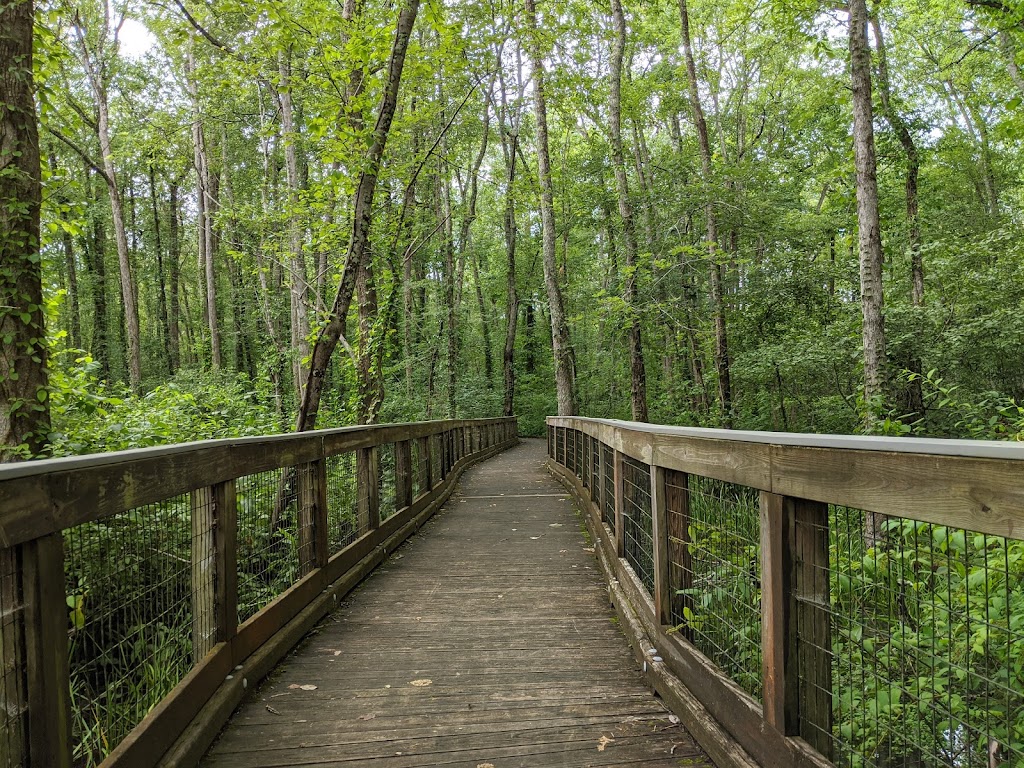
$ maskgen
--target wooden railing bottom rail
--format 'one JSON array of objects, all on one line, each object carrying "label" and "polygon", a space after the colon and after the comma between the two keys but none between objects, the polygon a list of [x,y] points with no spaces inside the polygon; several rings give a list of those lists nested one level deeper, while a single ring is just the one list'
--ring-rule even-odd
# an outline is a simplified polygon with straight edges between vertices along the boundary
[{"label": "wooden railing bottom rail", "polygon": [[[582,511],[585,523],[593,541],[600,566],[609,586],[609,595],[627,637],[652,686],[717,765],[723,768],[752,768],[770,766],[801,768],[828,768],[832,765],[800,738],[785,737],[778,731],[765,725],[760,708],[732,681],[701,653],[685,642],[671,628],[655,618],[659,612],[637,575],[622,556],[621,542],[601,519],[601,510],[572,471],[549,458],[547,465],[551,474],[567,488]],[[750,751],[745,750],[736,734],[743,734],[742,742]],[[621,519],[620,498],[615,506]],[[701,691],[699,700],[693,690]]]}]

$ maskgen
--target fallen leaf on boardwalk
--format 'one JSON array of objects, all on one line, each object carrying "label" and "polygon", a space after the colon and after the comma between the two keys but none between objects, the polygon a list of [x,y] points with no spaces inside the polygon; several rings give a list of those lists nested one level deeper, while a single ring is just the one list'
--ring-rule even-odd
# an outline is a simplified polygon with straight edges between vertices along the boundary
[{"label": "fallen leaf on boardwalk", "polygon": [[593,554],[596,550],[592,547],[586,548],[588,547],[584,547],[582,551]]},{"label": "fallen leaf on boardwalk", "polygon": [[266,710],[272,714],[278,715],[280,714],[277,710],[272,707],[268,705],[267,704],[266,709]]},{"label": "fallen leaf on boardwalk", "polygon": [[376,718],[376,714],[372,713],[368,714],[362,715],[358,717],[358,720],[363,721],[368,721]]},{"label": "fallen leaf on boardwalk", "polygon": [[432,680],[428,679],[419,679],[410,682],[410,685],[418,687],[424,687],[432,685]]},{"label": "fallen leaf on boardwalk", "polygon": [[538,540],[542,537],[538,536],[533,536],[532,535],[531,540]]},{"label": "fallen leaf on boardwalk", "polygon": [[563,524],[560,524],[557,523],[553,524],[549,524],[549,527],[556,528],[564,527],[563,526]]},{"label": "fallen leaf on boardwalk", "polygon": [[476,768],[495,768],[494,764],[492,763],[486,762],[488,763],[481,763],[476,766]]},{"label": "fallen leaf on boardwalk", "polygon": [[310,691],[317,690],[318,686],[311,684],[293,684],[289,685],[289,689],[296,689],[306,691]]},{"label": "fallen leaf on boardwalk", "polygon": [[342,651],[338,650],[337,650],[335,651],[334,652],[334,656],[336,657],[341,655]]},{"label": "fallen leaf on boardwalk", "polygon": [[670,715],[668,719],[670,723],[675,724],[679,724],[681,719],[677,716],[673,714],[674,715]]},{"label": "fallen leaf on boardwalk", "polygon": [[602,735],[598,741],[597,751],[601,752],[605,751],[606,746],[614,741],[614,739]]}]

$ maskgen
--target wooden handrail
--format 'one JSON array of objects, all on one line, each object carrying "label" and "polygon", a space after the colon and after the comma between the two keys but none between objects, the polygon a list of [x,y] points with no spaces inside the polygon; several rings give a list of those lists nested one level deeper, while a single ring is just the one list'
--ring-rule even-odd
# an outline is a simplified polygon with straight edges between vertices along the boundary
[{"label": "wooden handrail", "polygon": [[[517,442],[515,418],[498,418],[355,427],[275,436],[206,441],[112,453],[0,466],[0,562],[7,564],[0,574],[0,609],[14,616],[0,630],[5,664],[27,681],[27,691],[0,686],[0,708],[9,713],[25,712],[23,721],[9,721],[0,737],[0,760],[17,754],[20,765],[70,768],[72,759],[69,677],[69,614],[65,599],[64,531],[153,504],[184,497],[191,553],[184,587],[192,618],[192,670],[109,755],[103,765],[156,765],[163,758],[170,765],[193,761],[213,738],[248,685],[256,683],[285,652],[393,549],[416,530],[445,501],[462,469]],[[299,574],[279,596],[239,625],[238,545],[240,500],[236,480],[272,470],[279,472],[278,495],[294,504],[298,562],[286,564]],[[327,459],[344,453],[355,453],[359,527],[352,542],[337,552],[330,552]],[[394,508],[383,521],[379,493],[382,480],[379,447],[394,444]],[[413,492],[412,441],[427,468],[424,486]],[[431,452],[443,447],[440,476],[434,475]]]},{"label": "wooden handrail", "polygon": [[783,496],[806,499],[1012,538],[1024,538],[1024,444],[984,441],[765,433],[673,427],[576,417],[548,417],[548,427],[578,430],[643,463],[742,485]]},{"label": "wooden handrail", "polygon": [[[549,417],[548,446],[551,470],[576,494],[596,542],[613,598],[661,692],[690,716],[695,734],[723,765],[746,765],[746,756],[721,749],[725,733],[763,766],[828,766],[833,754],[832,608],[830,590],[830,505],[1014,539],[1024,539],[1024,445],[981,441],[832,436],[694,429],[575,417]],[[760,701],[753,699],[690,643],[694,638],[688,620],[679,618],[693,607],[690,556],[693,543],[690,513],[691,475],[759,489],[760,573],[751,565],[750,576],[759,579],[762,660]],[[623,546],[626,493],[622,467],[626,457],[650,467],[649,525],[653,588],[647,591]],[[613,473],[615,517],[610,527],[602,523],[606,491],[586,479],[588,454],[598,477]],[[584,452],[585,466],[577,468],[573,448],[581,438],[598,443]],[[693,693],[680,694],[671,681],[679,679]]]}]

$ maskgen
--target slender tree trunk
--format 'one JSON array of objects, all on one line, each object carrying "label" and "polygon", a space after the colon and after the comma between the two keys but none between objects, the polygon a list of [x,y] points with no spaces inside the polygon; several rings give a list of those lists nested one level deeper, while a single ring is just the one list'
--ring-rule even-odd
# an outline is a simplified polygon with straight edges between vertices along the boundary
[{"label": "slender tree trunk", "polygon": [[419,0],[406,0],[400,10],[380,109],[372,140],[353,200],[353,229],[342,277],[333,305],[311,351],[311,364],[297,419],[297,431],[314,429],[321,400],[325,376],[333,353],[344,332],[346,317],[350,306],[358,270],[369,259],[369,238],[373,204],[377,183],[377,176],[397,105],[397,100],[408,44],[419,8]]},{"label": "slender tree trunk", "polygon": [[169,185],[168,195],[168,259],[169,263],[168,276],[169,305],[168,312],[168,345],[170,368],[172,374],[176,372],[180,366],[180,251],[179,228],[179,187],[176,180]]},{"label": "slender tree trunk", "polygon": [[442,247],[444,266],[444,304],[446,313],[447,377],[447,418],[455,418],[457,413],[456,387],[458,359],[458,330],[456,326],[456,272],[455,249],[453,243],[452,213],[450,183],[446,173],[443,177],[439,172],[438,179],[443,236]]},{"label": "slender tree trunk", "polygon": [[[39,142],[33,84],[33,3],[23,0],[0,5],[0,158],[4,158],[0,181],[0,298],[0,463],[36,457],[43,452],[50,432],[46,335],[44,323],[40,245],[41,175]],[[7,744],[7,756],[18,762],[22,744]],[[15,566],[4,551],[3,575]],[[2,587],[6,598],[9,584],[5,576]]]},{"label": "slender tree trunk", "polygon": [[170,326],[167,302],[167,290],[162,238],[161,233],[155,167],[150,163],[149,172],[151,209],[157,262],[157,270],[158,284],[157,288],[158,314],[159,319],[167,357],[169,371],[173,374],[174,366],[170,359]]},{"label": "slender tree trunk", "polygon": [[302,217],[300,211],[302,186],[300,180],[298,147],[300,139],[295,121],[292,93],[291,51],[279,55],[280,88],[279,93],[284,141],[286,176],[289,190],[288,219],[289,286],[293,364],[293,378],[298,400],[302,400],[302,390],[308,374],[303,362],[309,356],[308,277],[302,242],[303,234]]},{"label": "slender tree trunk", "polygon": [[[499,91],[501,99],[499,114],[499,127],[506,170],[503,224],[506,252],[506,283],[507,287],[506,330],[503,354],[503,416],[514,416],[515,400],[515,343],[517,332],[519,305],[516,272],[517,226],[514,188],[516,177],[516,163],[518,156],[519,128],[521,124],[521,112],[517,106],[515,117],[510,120],[506,86],[501,61],[501,48],[498,52]],[[520,49],[516,49],[518,97],[522,90],[522,71]]]},{"label": "slender tree trunk", "polygon": [[101,213],[103,193],[102,187],[91,185],[94,173],[91,167],[86,170],[90,198],[93,206],[92,217],[92,232],[87,236],[86,259],[87,268],[92,272],[92,289],[91,293],[93,316],[93,332],[89,349],[92,356],[99,364],[101,378],[108,381],[111,377],[109,343],[106,266],[105,250],[106,246],[106,234],[103,217]]},{"label": "slender tree trunk", "polygon": [[880,228],[873,121],[871,60],[867,37],[868,14],[865,0],[849,0],[849,47],[850,51],[854,126],[854,149],[857,178],[856,190],[858,217],[858,232],[861,287],[863,356],[864,362],[864,390],[868,426],[873,424],[885,395],[886,340],[884,330],[882,269],[883,257]]},{"label": "slender tree trunk", "polygon": [[[66,302],[69,340],[72,348],[77,349],[83,349],[83,345],[81,325],[81,311],[76,258],[73,238],[66,228],[61,232],[61,241],[67,278],[67,293]],[[49,152],[51,174],[57,175],[60,169],[57,164],[55,153]],[[69,201],[65,195],[61,194],[58,198],[60,205],[67,205]]]},{"label": "slender tree trunk", "polygon": [[624,301],[629,320],[627,333],[630,359],[631,403],[632,416],[635,421],[648,422],[646,371],[643,353],[642,335],[637,298],[638,245],[624,157],[621,126],[621,90],[623,63],[627,32],[624,13],[621,0],[610,0],[615,32],[611,60],[611,92],[609,104],[611,150],[626,259],[627,273],[625,279]]},{"label": "slender tree trunk", "polygon": [[538,178],[541,190],[540,207],[541,211],[544,282],[550,309],[556,390],[559,416],[576,415],[575,370],[575,359],[558,278],[556,258],[556,229],[548,134],[544,63],[538,39],[537,18],[535,0],[525,0],[525,10],[534,83],[534,103],[538,164]]},{"label": "slender tree trunk", "polygon": [[723,277],[718,248],[717,218],[711,190],[712,176],[712,155],[710,147],[708,128],[699,94],[696,68],[692,47],[687,0],[679,0],[679,5],[684,53],[687,68],[689,93],[700,149],[703,178],[707,200],[705,209],[707,246],[709,250],[710,272],[710,295],[714,316],[715,338],[715,361],[718,378],[719,399],[722,410],[722,425],[726,428],[732,428],[732,395],[730,361],[723,289]]},{"label": "slender tree trunk", "polygon": [[377,338],[376,325],[378,318],[378,298],[375,284],[372,264],[368,261],[357,278],[356,288],[359,324],[359,345],[357,358],[358,380],[359,389],[357,418],[361,424],[375,424],[384,396],[383,381],[375,367],[374,363],[376,356],[375,347],[383,341]]},{"label": "slender tree trunk", "polygon": [[[885,41],[881,24],[877,13],[870,18],[877,49],[879,94],[886,119],[897,136],[906,156],[905,201],[911,269],[911,304],[916,309],[920,309],[924,302],[924,274],[921,229],[919,217],[918,185],[920,162],[917,146],[906,122],[893,104],[892,89],[889,74]],[[914,375],[908,386],[906,409],[909,414],[923,415],[924,405],[921,377],[922,363],[918,351],[914,350],[909,355],[908,368]]]}]

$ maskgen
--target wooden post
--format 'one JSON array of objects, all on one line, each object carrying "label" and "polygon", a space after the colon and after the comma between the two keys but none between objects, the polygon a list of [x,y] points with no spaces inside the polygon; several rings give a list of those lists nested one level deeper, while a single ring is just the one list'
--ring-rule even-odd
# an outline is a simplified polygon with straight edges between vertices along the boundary
[{"label": "wooden post", "polygon": [[395,503],[396,511],[411,506],[413,499],[413,474],[411,442],[406,440],[395,443]]},{"label": "wooden post", "polygon": [[661,467],[650,465],[654,587],[653,594],[656,620],[663,625],[672,625],[672,594],[669,576],[669,531],[666,498],[666,471]]},{"label": "wooden post", "polygon": [[763,694],[765,722],[785,735],[801,736],[826,758],[831,759],[832,738],[832,692],[828,530],[828,504],[761,492]]},{"label": "wooden post", "polygon": [[605,474],[606,470],[604,456],[603,444],[598,440],[598,468],[597,494],[595,497],[595,501],[598,507],[599,513],[599,521],[603,522],[605,515],[605,495],[606,491]]},{"label": "wooden post", "polygon": [[615,449],[614,454],[613,476],[614,488],[614,527],[616,554],[619,558],[624,557],[624,527],[623,523],[624,503],[623,493],[624,489],[623,482],[623,454]]},{"label": "wooden post", "polygon": [[548,454],[549,458],[553,459],[555,458],[554,451],[554,427],[549,424],[547,427],[547,442]]},{"label": "wooden post", "polygon": [[[669,582],[671,591],[670,596],[672,615],[678,617],[685,617],[687,608],[693,610],[693,596],[687,593],[679,594],[680,590],[692,589],[692,568],[689,533],[690,513],[689,507],[688,474],[673,470],[665,470],[665,499],[668,521]],[[681,631],[684,638],[692,642],[693,633],[688,621],[684,621]]]},{"label": "wooden post", "polygon": [[[213,491],[216,519],[215,539],[216,557],[216,596],[217,642],[226,642],[236,635],[238,620],[237,559],[237,511],[236,481],[234,479],[213,486]],[[326,515],[326,497],[322,509]],[[324,536],[324,549],[326,553],[326,536]],[[326,495],[326,481],[322,489]]]},{"label": "wooden post", "polygon": [[[237,628],[237,503],[235,479],[194,490],[191,495],[191,559],[194,661],[198,662],[219,642],[226,641],[235,635]],[[300,568],[304,554],[314,554],[312,544],[303,552],[303,539],[301,505],[305,470],[296,467],[298,486],[300,490]]]},{"label": "wooden post", "polygon": [[217,641],[216,591],[217,550],[216,529],[216,495],[214,487],[201,487],[191,492],[191,573],[192,595],[192,631],[194,660],[201,660],[213,648]]},{"label": "wooden post", "polygon": [[328,558],[327,486],[326,461],[317,460],[297,467],[298,479],[298,522],[300,574],[304,576],[316,568],[325,566]]},{"label": "wooden post", "polygon": [[380,524],[380,506],[379,499],[380,491],[378,446],[366,447],[356,450],[358,502],[357,511],[360,535],[366,531],[376,530]]},{"label": "wooden post", "polygon": [[58,532],[29,542],[20,546],[24,608],[24,661],[27,674],[27,729],[29,766],[68,768],[72,765],[72,741],[68,651],[68,620],[64,574],[63,535]]}]

